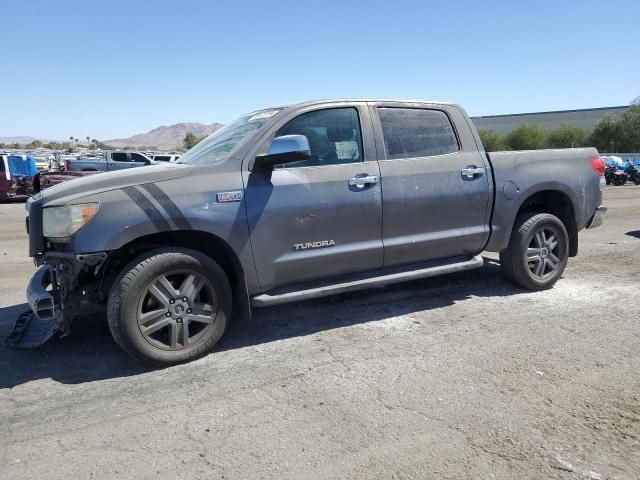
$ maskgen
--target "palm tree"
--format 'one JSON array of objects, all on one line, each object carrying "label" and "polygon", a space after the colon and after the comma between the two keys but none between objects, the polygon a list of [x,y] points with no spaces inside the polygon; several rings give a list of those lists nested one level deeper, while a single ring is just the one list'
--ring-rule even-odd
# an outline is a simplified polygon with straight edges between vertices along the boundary
[{"label": "palm tree", "polygon": [[87,143],[87,147],[89,147],[90,143],[90,138],[91,140],[90,136],[88,136],[86,137]]}]

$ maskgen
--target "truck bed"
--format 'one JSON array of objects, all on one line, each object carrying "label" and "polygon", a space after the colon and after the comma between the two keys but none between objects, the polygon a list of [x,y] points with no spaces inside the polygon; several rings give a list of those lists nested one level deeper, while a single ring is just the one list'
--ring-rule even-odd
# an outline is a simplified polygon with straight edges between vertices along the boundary
[{"label": "truck bed", "polygon": [[521,206],[534,198],[532,193],[547,190],[559,191],[571,200],[577,231],[584,229],[603,198],[600,189],[600,177],[595,175],[590,163],[590,158],[599,156],[596,148],[574,148],[516,151],[504,151],[487,154],[492,167],[495,197],[491,222],[491,237],[486,249],[490,251],[500,251],[506,248],[516,215]]}]

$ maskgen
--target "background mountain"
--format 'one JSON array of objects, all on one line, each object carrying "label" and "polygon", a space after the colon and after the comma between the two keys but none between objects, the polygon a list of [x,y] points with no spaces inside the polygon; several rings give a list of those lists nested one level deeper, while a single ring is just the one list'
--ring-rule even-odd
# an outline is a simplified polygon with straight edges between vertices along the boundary
[{"label": "background mountain", "polygon": [[[9,137],[0,137],[0,143],[9,144],[19,143],[20,144],[27,144],[32,142],[36,140],[38,140],[43,141],[41,140],[33,137],[27,136],[13,136]],[[47,141],[49,140],[44,140]]]},{"label": "background mountain", "polygon": [[[164,150],[172,150],[183,146],[183,141],[187,133],[191,133],[198,137],[205,137],[221,128],[223,124],[217,123],[213,123],[209,125],[198,123],[180,123],[172,125],[166,126],[161,126],[146,133],[134,135],[130,137],[126,138],[108,140],[101,142],[113,148],[134,147],[147,147]],[[25,145],[38,141],[45,144],[52,141],[28,136],[10,136],[0,137],[0,144],[10,145],[15,144]],[[78,144],[80,146],[86,146],[85,138],[81,138]],[[67,142],[66,138],[61,142]]]},{"label": "background mountain", "polygon": [[144,146],[162,149],[172,149],[178,146],[182,146],[185,135],[190,132],[199,137],[207,136],[224,126],[219,123],[213,123],[209,125],[198,123],[179,123],[168,126],[161,126],[152,130],[147,133],[139,134],[126,138],[109,140],[102,142],[110,146],[117,147],[140,147]]}]

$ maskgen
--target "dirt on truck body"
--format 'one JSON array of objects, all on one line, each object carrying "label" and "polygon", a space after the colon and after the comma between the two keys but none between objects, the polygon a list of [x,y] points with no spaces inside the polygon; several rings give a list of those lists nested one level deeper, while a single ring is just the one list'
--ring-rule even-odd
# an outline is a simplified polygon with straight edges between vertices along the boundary
[{"label": "dirt on truck body", "polygon": [[498,252],[503,272],[513,283],[530,290],[548,290],[559,280],[570,257],[577,256],[579,231],[601,225],[607,208],[601,206],[605,163],[594,148],[486,153],[474,125],[461,107],[450,103],[389,100],[332,100],[308,102],[252,112],[219,130],[171,164],[101,174],[41,192],[28,202],[29,251],[40,267],[30,283],[27,294],[31,311],[17,327],[13,340],[18,346],[33,328],[44,342],[54,330],[68,332],[71,322],[87,314],[105,312],[115,341],[137,360],[159,366],[189,361],[207,354],[223,335],[228,322],[257,308],[482,267],[481,251]]}]

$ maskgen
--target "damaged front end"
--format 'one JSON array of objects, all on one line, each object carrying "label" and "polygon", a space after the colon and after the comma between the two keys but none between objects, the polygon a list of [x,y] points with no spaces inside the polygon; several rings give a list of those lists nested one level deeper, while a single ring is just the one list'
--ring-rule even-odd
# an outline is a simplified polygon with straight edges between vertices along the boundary
[{"label": "damaged front end", "polygon": [[40,346],[58,332],[65,337],[70,331],[71,322],[80,316],[104,312],[104,303],[98,292],[103,279],[102,268],[108,257],[107,253],[76,254],[68,252],[52,252],[47,253],[39,260],[40,266],[29,282],[26,293],[30,311],[25,312],[18,317],[13,330],[6,340],[6,346],[12,348],[34,348]]},{"label": "damaged front end", "polygon": [[27,299],[30,309],[19,316],[12,331],[5,341],[5,345],[10,348],[34,348],[43,344],[55,334],[68,335],[71,322],[80,316],[103,312],[105,308],[104,299],[100,293],[104,276],[103,268],[109,257],[106,252],[78,254],[73,252],[65,251],[65,245],[46,242],[42,234],[42,214],[40,198],[36,197],[27,204],[28,213],[26,225],[29,236],[30,253],[39,267],[29,282],[26,293]]}]

